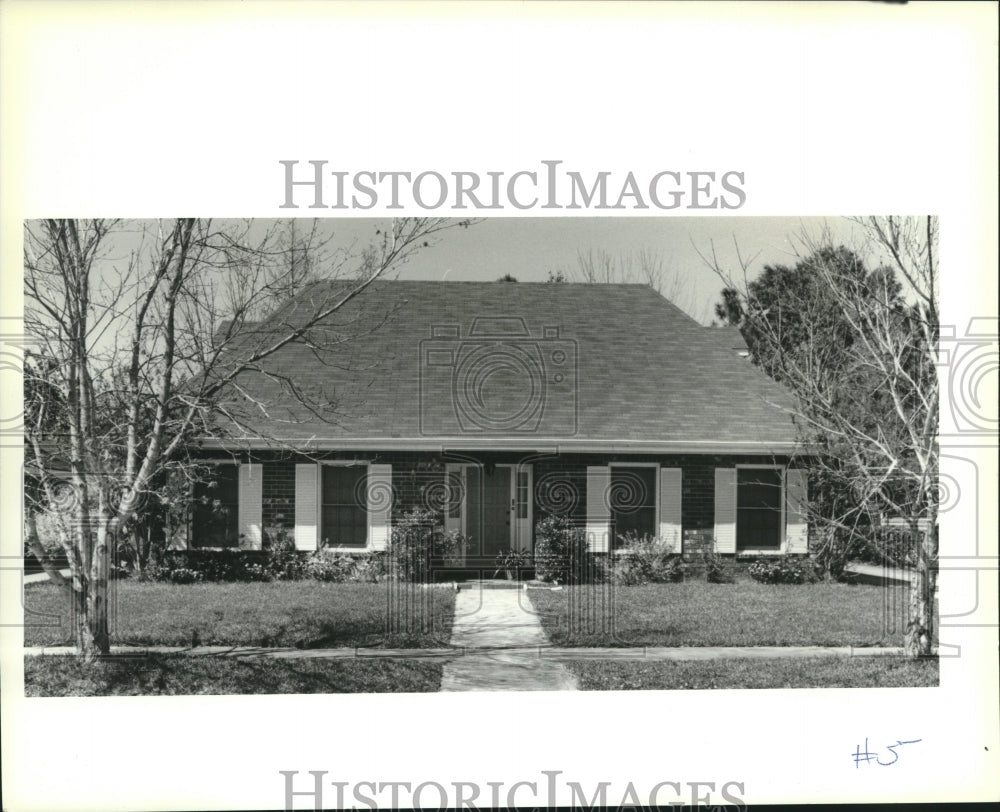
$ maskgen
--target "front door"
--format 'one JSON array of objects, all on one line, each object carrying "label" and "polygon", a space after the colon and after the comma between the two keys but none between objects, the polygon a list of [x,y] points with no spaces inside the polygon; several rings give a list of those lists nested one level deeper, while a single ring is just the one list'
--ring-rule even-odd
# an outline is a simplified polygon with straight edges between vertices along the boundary
[{"label": "front door", "polygon": [[488,472],[486,468],[470,466],[467,472],[468,484],[467,533],[472,539],[471,549],[483,557],[493,557],[511,547],[511,521],[512,517],[511,492],[511,468],[498,465]]}]

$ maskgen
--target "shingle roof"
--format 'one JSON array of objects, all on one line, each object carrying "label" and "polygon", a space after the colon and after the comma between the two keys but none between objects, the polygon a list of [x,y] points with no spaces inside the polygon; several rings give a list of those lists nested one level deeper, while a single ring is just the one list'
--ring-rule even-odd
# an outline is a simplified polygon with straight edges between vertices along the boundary
[{"label": "shingle roof", "polygon": [[714,326],[707,328],[715,338],[722,340],[733,351],[737,353],[747,353],[749,348],[739,328],[734,326],[727,326],[717,327]]},{"label": "shingle roof", "polygon": [[[241,375],[240,385],[256,402],[242,407],[245,418],[261,435],[285,441],[312,438],[325,442],[363,438],[436,438],[535,439],[724,444],[794,444],[795,429],[784,407],[792,406],[787,392],[731,349],[728,335],[713,335],[649,287],[641,285],[452,282],[380,280],[310,333],[310,340],[291,343],[270,357],[259,372]],[[310,304],[332,290],[320,286],[307,291],[256,330],[297,323]],[[292,390],[311,404],[307,409]]]}]

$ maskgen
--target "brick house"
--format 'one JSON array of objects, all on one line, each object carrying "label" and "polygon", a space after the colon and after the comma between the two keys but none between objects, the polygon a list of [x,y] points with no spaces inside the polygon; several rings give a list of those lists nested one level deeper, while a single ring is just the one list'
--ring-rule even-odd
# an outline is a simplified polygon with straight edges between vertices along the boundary
[{"label": "brick house", "polygon": [[[731,331],[703,327],[647,286],[407,281],[381,280],[307,336],[278,350],[257,372],[242,375],[226,409],[239,417],[240,430],[202,441],[198,454],[219,466],[213,487],[200,490],[227,510],[196,514],[187,540],[190,547],[260,547],[265,534],[284,528],[302,550],[378,551],[386,549],[394,517],[417,505],[436,511],[446,526],[469,537],[468,566],[490,562],[500,550],[532,550],[534,524],[546,513],[567,515],[586,530],[591,551],[612,552],[627,534],[659,535],[690,559],[710,548],[723,555],[807,553],[805,470],[791,465],[797,437],[788,413],[789,395],[748,361]],[[295,300],[251,332],[258,337],[295,322]]]}]

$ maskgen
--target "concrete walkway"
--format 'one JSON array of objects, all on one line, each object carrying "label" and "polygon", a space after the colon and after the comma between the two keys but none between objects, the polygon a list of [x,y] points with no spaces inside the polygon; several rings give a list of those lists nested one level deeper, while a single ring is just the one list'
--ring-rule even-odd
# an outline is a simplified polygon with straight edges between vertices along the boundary
[{"label": "concrete walkway", "polygon": [[507,589],[483,589],[474,584],[465,586],[456,596],[455,619],[450,642],[451,646],[463,650],[463,655],[448,661],[443,668],[441,691],[545,691],[578,690],[576,679],[563,664],[551,658],[538,656],[550,644],[523,590]]},{"label": "concrete walkway", "polygon": [[[28,574],[22,576],[22,582],[25,584],[46,582],[51,580],[48,574],[44,572]],[[61,575],[68,580],[70,579],[72,574],[70,568],[60,569]]]}]

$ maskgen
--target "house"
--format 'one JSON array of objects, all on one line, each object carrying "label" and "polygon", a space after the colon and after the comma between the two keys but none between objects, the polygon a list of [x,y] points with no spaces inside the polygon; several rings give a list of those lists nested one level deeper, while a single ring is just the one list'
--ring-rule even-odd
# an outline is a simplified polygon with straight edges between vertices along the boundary
[{"label": "house", "polygon": [[749,358],[750,351],[745,339],[738,327],[727,325],[714,328],[714,335],[723,340],[731,350],[731,351],[744,358]]},{"label": "house", "polygon": [[[627,534],[660,535],[688,558],[712,549],[721,555],[807,553],[805,470],[791,465],[797,442],[788,393],[734,350],[732,335],[698,324],[647,285],[551,284],[380,280],[313,331],[273,354],[256,372],[242,374],[227,410],[239,416],[239,431],[203,440],[199,453],[218,466],[213,488],[202,494],[229,508],[223,528],[207,514],[195,518],[189,540],[192,547],[230,544],[259,549],[265,531],[286,530],[300,550],[379,551],[387,548],[393,519],[414,506],[427,507],[468,537],[467,564],[488,563],[504,549],[532,550],[534,524],[546,513],[566,515],[585,529],[592,552],[614,552]],[[295,323],[296,308],[319,293],[313,288],[253,329],[256,335]]]}]

